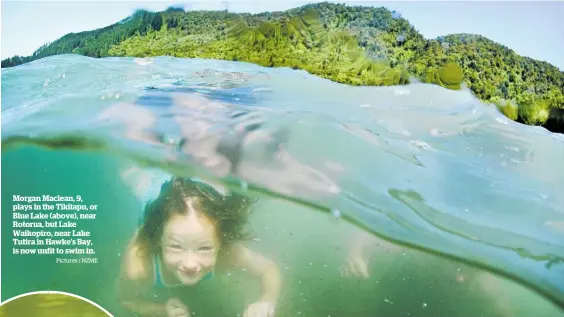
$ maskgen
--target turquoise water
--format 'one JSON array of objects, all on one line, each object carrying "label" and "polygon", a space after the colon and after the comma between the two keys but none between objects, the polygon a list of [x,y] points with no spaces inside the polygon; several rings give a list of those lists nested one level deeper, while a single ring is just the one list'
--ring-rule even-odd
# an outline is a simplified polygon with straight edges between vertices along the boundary
[{"label": "turquoise water", "polygon": [[[143,203],[168,175],[188,175],[212,180],[261,198],[251,224],[257,238],[251,246],[276,260],[284,274],[284,288],[277,316],[374,316],[564,316],[554,305],[564,306],[564,137],[537,127],[524,126],[506,119],[492,106],[481,103],[467,91],[452,91],[423,83],[399,87],[352,87],[327,81],[297,70],[265,68],[246,63],[161,57],[148,59],[120,58],[93,59],[63,54],[2,71],[2,210],[12,210],[12,195],[40,195],[49,192],[81,196],[99,205],[98,220],[84,225],[92,231],[101,263],[90,266],[60,266],[47,256],[32,260],[11,254],[11,214],[2,212],[2,300],[26,291],[49,288],[75,293],[90,298],[121,317],[112,292],[122,250],[135,227]],[[255,294],[241,289],[254,283],[235,273],[189,294],[190,306],[211,315],[236,315]],[[369,265],[371,274],[367,280],[341,276],[340,271],[357,230],[352,224],[403,246],[373,247]],[[499,276],[484,274],[485,267]],[[202,295],[212,292],[217,300]]]}]

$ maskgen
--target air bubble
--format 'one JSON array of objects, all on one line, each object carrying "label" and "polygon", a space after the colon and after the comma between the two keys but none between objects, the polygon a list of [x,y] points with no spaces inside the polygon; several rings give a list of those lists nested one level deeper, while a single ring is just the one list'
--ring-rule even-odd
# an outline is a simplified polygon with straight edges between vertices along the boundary
[{"label": "air bubble", "polygon": [[244,190],[246,190],[244,191],[248,190],[248,183],[246,181],[242,180],[240,183],[240,187]]},{"label": "air bubble", "polygon": [[332,208],[331,213],[334,217],[338,219],[339,218],[341,217],[341,211],[338,209],[333,209]]}]

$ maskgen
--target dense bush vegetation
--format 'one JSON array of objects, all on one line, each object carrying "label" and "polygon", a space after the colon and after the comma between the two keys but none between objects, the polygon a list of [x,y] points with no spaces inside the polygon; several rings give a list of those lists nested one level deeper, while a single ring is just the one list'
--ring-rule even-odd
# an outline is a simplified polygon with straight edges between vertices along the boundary
[{"label": "dense bush vegetation", "polygon": [[380,8],[324,3],[317,3],[281,12],[253,14],[236,14],[223,11],[195,11],[185,12],[181,9],[171,8],[162,12],[138,11],[130,17],[110,26],[92,31],[68,34],[39,48],[31,57],[15,57],[2,61],[2,67],[10,67],[55,54],[74,53],[94,57],[117,56],[151,56],[170,55],[180,57],[199,57],[251,62],[270,67],[284,66],[305,70],[313,74],[339,82],[355,85],[390,85],[405,84],[413,77],[451,89],[460,89],[463,82],[482,100],[496,104],[500,111],[510,118],[528,124],[544,124],[555,109],[564,109],[564,73],[550,64],[517,55],[514,51],[479,35],[467,34],[455,34],[427,40],[405,19],[395,12]]}]

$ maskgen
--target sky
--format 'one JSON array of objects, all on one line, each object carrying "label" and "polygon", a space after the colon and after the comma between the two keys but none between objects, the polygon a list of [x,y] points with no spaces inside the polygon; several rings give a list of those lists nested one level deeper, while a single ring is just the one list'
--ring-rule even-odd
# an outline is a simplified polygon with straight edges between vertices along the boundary
[{"label": "sky", "polygon": [[[549,62],[564,72],[564,1],[537,2],[529,1],[428,1],[330,1],[344,4],[383,7],[398,11],[426,38],[434,38],[438,36],[455,33],[472,33],[479,34],[513,49],[518,54]],[[190,10],[224,10],[226,1],[155,1],[151,2],[98,0],[52,1],[39,0],[33,1],[1,0],[1,59],[17,55],[28,56],[43,44],[55,40],[68,33],[90,30],[109,25],[121,20],[132,14],[135,9],[163,10],[172,5],[181,5]],[[228,5],[229,11],[257,13],[267,11],[280,11],[306,4],[313,1],[260,0],[230,0]]]}]

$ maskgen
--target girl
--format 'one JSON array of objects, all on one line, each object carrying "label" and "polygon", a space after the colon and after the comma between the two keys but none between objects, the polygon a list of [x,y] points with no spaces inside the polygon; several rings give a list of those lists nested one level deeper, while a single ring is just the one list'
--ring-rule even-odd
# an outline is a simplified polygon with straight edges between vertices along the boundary
[{"label": "girl", "polygon": [[160,287],[193,286],[223,270],[239,268],[260,279],[262,283],[262,291],[260,299],[247,307],[244,317],[273,317],[281,283],[280,275],[277,265],[272,261],[244,247],[240,242],[246,235],[243,230],[246,223],[250,200],[235,194],[223,195],[205,183],[184,178],[173,178],[163,184],[159,196],[146,204],[143,221],[130,242],[124,255],[118,286],[118,299],[123,306],[140,316],[186,317],[190,315],[189,308],[177,298],[170,298],[164,303],[158,303],[150,300],[149,295],[152,289]]}]

